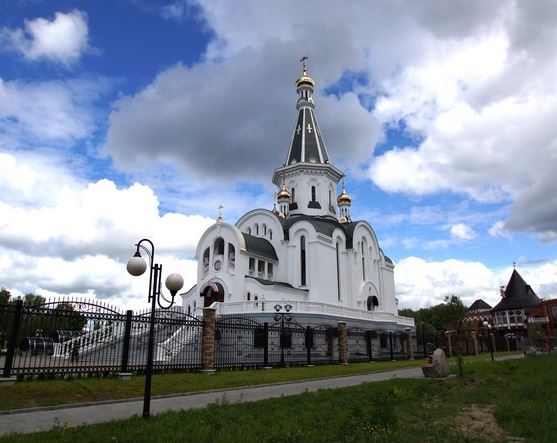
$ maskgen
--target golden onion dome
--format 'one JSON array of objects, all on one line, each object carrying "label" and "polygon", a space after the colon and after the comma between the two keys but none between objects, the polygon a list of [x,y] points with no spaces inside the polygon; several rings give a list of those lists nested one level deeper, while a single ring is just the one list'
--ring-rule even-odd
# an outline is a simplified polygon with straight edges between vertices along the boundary
[{"label": "golden onion dome", "polygon": [[296,83],[296,87],[299,88],[299,87],[304,85],[308,85],[314,88],[315,84],[314,80],[304,72],[297,80]]},{"label": "golden onion dome", "polygon": [[285,185],[283,184],[281,188],[281,189],[277,195],[277,201],[286,200],[290,200],[291,196],[290,192],[286,189]]},{"label": "golden onion dome", "polygon": [[338,196],[337,201],[340,204],[350,204],[351,202],[351,196],[347,193],[346,192],[345,188],[343,187],[341,194]]}]

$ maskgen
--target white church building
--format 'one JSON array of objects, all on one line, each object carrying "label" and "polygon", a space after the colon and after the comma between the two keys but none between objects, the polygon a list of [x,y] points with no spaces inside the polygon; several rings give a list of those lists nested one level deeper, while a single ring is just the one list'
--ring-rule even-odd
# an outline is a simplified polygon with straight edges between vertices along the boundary
[{"label": "white church building", "polygon": [[254,209],[242,216],[234,225],[224,222],[220,214],[215,224],[206,230],[199,241],[196,252],[198,263],[197,284],[181,295],[184,309],[191,314],[198,313],[202,307],[215,306],[218,314],[241,314],[262,317],[274,314],[276,308],[289,305],[290,312],[307,322],[332,323],[343,320],[352,325],[374,329],[397,331],[414,327],[413,319],[399,316],[394,281],[394,263],[383,253],[371,225],[365,220],[352,220],[350,212],[351,198],[344,186],[343,173],[331,163],[315,113],[313,95],[315,84],[304,66],[303,72],[296,82],[298,114],[285,163],[275,170],[272,179],[277,188],[276,203],[272,209]]}]

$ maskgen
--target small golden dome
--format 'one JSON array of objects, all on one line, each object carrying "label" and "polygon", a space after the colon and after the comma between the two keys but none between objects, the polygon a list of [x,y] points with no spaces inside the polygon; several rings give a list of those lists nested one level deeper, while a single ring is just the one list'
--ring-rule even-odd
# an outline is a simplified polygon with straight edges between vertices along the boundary
[{"label": "small golden dome", "polygon": [[351,197],[350,195],[346,193],[346,191],[343,186],[343,188],[341,194],[338,196],[337,201],[340,204],[344,204],[342,203],[349,204],[351,203]]},{"label": "small golden dome", "polygon": [[290,192],[286,189],[285,185],[283,184],[281,188],[281,189],[277,195],[277,201],[286,200],[290,200],[291,196]]},{"label": "small golden dome", "polygon": [[312,87],[312,89],[315,85],[315,83],[313,79],[304,72],[297,80],[296,82],[296,86],[297,88],[303,85],[308,85]]}]

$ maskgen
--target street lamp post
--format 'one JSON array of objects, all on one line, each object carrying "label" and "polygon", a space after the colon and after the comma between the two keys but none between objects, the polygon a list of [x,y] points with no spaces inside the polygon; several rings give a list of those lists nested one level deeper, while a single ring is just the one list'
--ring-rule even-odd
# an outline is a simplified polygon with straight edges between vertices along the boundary
[{"label": "street lamp post", "polygon": [[[171,300],[167,300],[162,293],[161,289],[162,265],[154,264],[154,246],[151,240],[144,238],[136,244],[137,249],[134,255],[127,263],[127,271],[133,276],[140,276],[147,270],[147,264],[140,253],[140,249],[144,251],[149,257],[149,287],[148,300],[151,304],[151,308],[149,326],[148,352],[147,356],[143,411],[142,418],[150,418],[150,413],[151,388],[153,368],[155,312],[157,305],[162,309],[169,309],[173,306],[176,293],[182,288],[184,282],[182,276],[178,274],[171,274],[165,279],[165,284],[171,295]],[[149,247],[144,246],[145,242]],[[165,306],[161,300],[164,300]]]},{"label": "street lamp post", "polygon": [[488,342],[488,346],[491,356],[491,360],[494,361],[493,348],[492,349],[491,336],[491,331],[490,333],[492,326],[486,321],[484,321],[483,323],[483,327],[484,325],[487,336]]},{"label": "street lamp post", "polygon": [[[284,329],[284,321],[290,322],[292,321],[292,317],[289,313],[292,308],[291,304],[287,304],[283,307],[281,304],[275,304],[274,308],[276,312],[274,319],[276,322],[281,321],[281,334],[280,338],[281,356],[281,365],[284,365],[285,362],[284,347],[286,340]],[[287,312],[281,312],[283,308]]]}]

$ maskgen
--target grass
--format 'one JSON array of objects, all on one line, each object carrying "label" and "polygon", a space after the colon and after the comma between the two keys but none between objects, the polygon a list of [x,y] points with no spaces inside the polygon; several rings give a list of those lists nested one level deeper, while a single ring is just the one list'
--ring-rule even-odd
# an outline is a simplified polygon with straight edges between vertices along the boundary
[{"label": "grass", "polygon": [[[424,359],[417,359],[413,361],[396,361],[356,363],[348,365],[330,365],[307,367],[275,368],[269,371],[259,370],[218,371],[212,376],[198,373],[166,373],[153,375],[152,395],[162,395],[267,384],[382,371],[424,365]],[[20,381],[11,386],[2,387],[0,393],[2,397],[0,404],[0,410],[6,410],[37,407],[142,397],[144,386],[144,376],[134,376],[130,380],[122,381],[114,377],[104,378],[82,378]],[[490,354],[482,354],[477,357],[464,357],[465,362],[488,359]]]},{"label": "grass", "polygon": [[469,360],[463,365],[464,376],[442,381],[400,379],[366,384],[351,388],[321,391],[294,396],[242,404],[215,404],[205,409],[166,413],[148,420],[136,417],[123,421],[77,428],[59,428],[51,432],[9,437],[0,440],[4,442],[160,442],[343,442],[469,442],[504,441],[510,436],[524,438],[529,442],[553,442],[557,433],[557,381],[555,377],[557,366],[557,353],[541,357],[497,362]]}]

